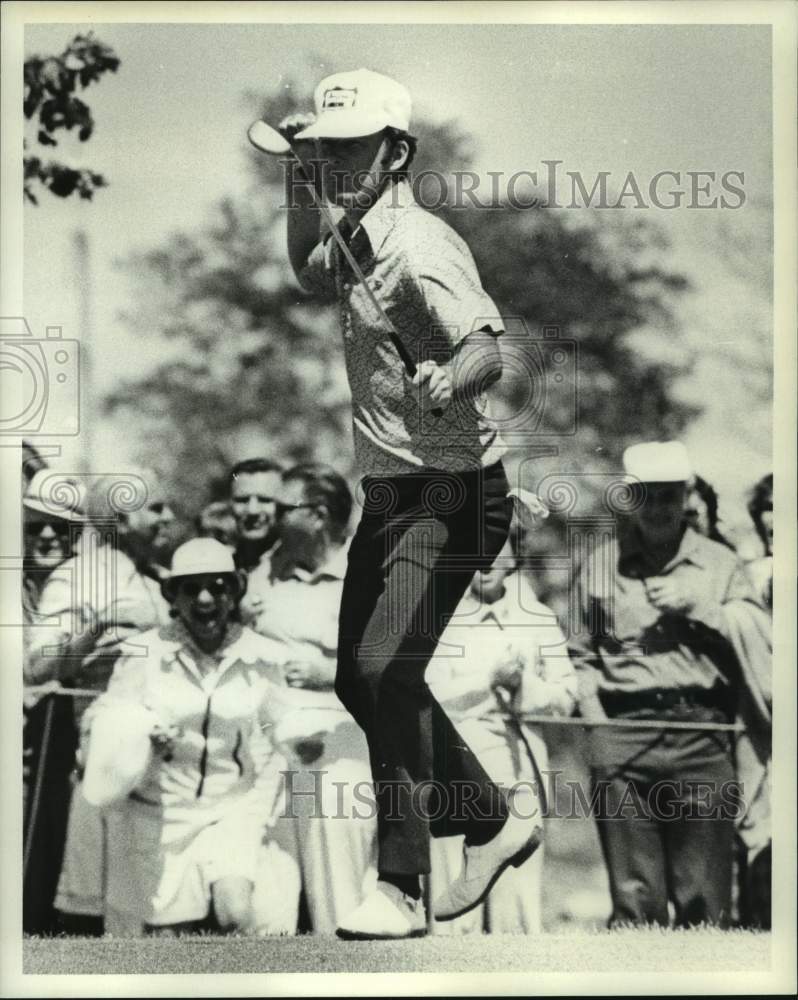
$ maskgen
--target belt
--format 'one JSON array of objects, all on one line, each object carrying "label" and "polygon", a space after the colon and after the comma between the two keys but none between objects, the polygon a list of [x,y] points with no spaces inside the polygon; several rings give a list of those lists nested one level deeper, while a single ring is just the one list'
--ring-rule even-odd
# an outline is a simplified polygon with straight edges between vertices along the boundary
[{"label": "belt", "polygon": [[700,707],[718,709],[730,716],[730,692],[727,688],[717,685],[709,689],[698,687],[676,688],[657,688],[634,692],[618,691],[603,691],[599,693],[600,700],[608,716],[622,715],[631,712],[644,710],[655,711],[667,711],[682,708]]},{"label": "belt", "polygon": [[132,801],[141,804],[153,807],[157,807],[160,804],[147,798],[140,793],[134,790],[129,794],[128,798]]}]

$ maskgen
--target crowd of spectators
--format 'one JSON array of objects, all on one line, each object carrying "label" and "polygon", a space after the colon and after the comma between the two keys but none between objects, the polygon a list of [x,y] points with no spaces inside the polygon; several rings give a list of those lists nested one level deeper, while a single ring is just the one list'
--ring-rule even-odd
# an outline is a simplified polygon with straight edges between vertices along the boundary
[{"label": "crowd of spectators", "polygon": [[[354,499],[345,479],[329,466],[309,463],[286,469],[268,458],[252,458],[230,469],[228,498],[209,505],[197,520],[195,535],[167,558],[171,500],[148,470],[131,471],[120,503],[119,484],[99,476],[87,492],[79,481],[42,467],[30,471],[24,497],[24,929],[29,933],[175,934],[209,928],[259,934],[332,933],[341,916],[358,905],[376,879],[376,827],[368,750],[363,733],[335,695],[337,625]],[[718,494],[689,468],[682,446],[642,445],[627,451],[626,470],[647,487],[644,503],[622,523],[609,549],[590,552],[574,574],[573,592],[581,626],[560,622],[535,593],[535,584],[508,543],[490,570],[479,572],[444,632],[426,681],[495,782],[547,784],[547,726],[523,718],[582,716],[590,730],[593,788],[608,791],[595,810],[612,892],[612,922],[770,926],[770,835],[768,809],[770,717],[769,613],[772,603],[772,476],[764,477],[751,492],[749,511],[763,549],[744,567],[718,519]],[[506,871],[483,906],[439,928],[441,932],[538,933],[542,928],[542,848],[518,868]],[[658,782],[713,781],[710,806],[723,806],[720,788],[745,777],[742,811],[676,818],[651,812],[650,788]],[[433,844],[431,881],[437,895],[457,873],[458,837],[440,837]],[[635,730],[629,719],[709,724],[706,731]],[[617,813],[630,789],[645,803],[644,814]],[[679,786],[666,807],[696,807]],[[744,731],[733,736],[722,727],[736,720]]]}]

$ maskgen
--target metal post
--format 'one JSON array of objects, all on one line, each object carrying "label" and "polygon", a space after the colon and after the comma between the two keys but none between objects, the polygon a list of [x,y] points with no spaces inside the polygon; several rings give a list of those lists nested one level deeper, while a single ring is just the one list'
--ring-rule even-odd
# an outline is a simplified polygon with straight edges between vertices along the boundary
[{"label": "metal post", "polygon": [[80,377],[81,383],[80,406],[80,435],[81,469],[84,474],[91,474],[94,457],[94,417],[93,352],[93,291],[89,240],[87,232],[82,228],[75,231],[74,242],[77,265],[76,270],[79,298]]}]

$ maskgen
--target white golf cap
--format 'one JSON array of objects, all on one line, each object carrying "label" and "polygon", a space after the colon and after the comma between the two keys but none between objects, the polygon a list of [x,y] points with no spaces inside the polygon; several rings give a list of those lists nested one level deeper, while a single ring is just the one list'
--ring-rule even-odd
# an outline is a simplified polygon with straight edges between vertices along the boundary
[{"label": "white golf cap", "polygon": [[636,444],[626,449],[623,455],[624,472],[642,482],[687,482],[692,474],[687,450],[681,442],[673,441],[671,442],[656,442]]},{"label": "white golf cap", "polygon": [[32,478],[22,499],[23,507],[29,511],[68,521],[81,521],[86,502],[86,491],[84,486],[72,477],[45,468],[37,471]]},{"label": "white golf cap", "polygon": [[173,555],[169,579],[200,574],[235,574],[236,569],[232,550],[215,539],[209,538],[195,538],[186,542],[176,549]]},{"label": "white golf cap", "polygon": [[316,88],[314,96],[317,119],[312,125],[297,134],[295,138],[299,140],[317,138],[351,138],[373,134],[387,127],[408,131],[412,104],[410,92],[402,85],[387,76],[362,68],[354,71],[334,74],[324,79]]}]

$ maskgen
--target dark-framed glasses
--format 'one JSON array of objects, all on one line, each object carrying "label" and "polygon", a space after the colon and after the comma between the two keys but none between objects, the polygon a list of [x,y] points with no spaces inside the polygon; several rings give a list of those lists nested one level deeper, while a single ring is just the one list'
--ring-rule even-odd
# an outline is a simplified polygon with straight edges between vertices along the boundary
[{"label": "dark-framed glasses", "polygon": [[289,503],[277,500],[279,501],[275,501],[276,514],[279,518],[288,512],[303,509],[314,509],[323,506],[317,502]]},{"label": "dark-framed glasses", "polygon": [[234,588],[234,582],[228,577],[221,576],[211,580],[205,580],[188,577],[178,579],[177,588],[179,592],[188,597],[195,598],[202,592],[206,590],[214,597],[219,597],[231,594]]},{"label": "dark-framed glasses", "polygon": [[24,533],[30,536],[38,536],[48,526],[58,537],[66,539],[76,530],[73,526],[71,522],[59,519],[39,519],[33,520],[26,517],[24,521]]}]

